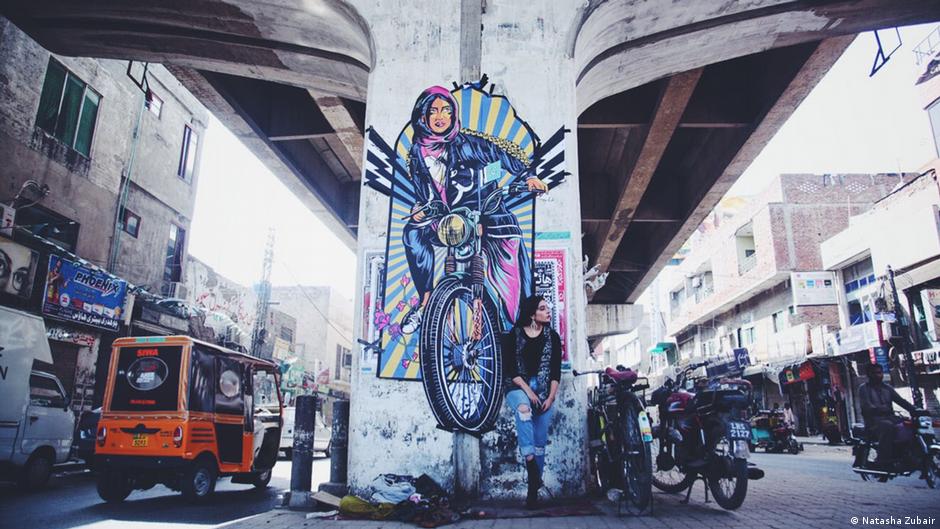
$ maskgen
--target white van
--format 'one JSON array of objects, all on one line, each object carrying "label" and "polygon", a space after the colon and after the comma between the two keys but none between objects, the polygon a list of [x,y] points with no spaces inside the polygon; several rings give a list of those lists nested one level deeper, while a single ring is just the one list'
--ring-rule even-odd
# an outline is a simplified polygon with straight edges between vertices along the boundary
[{"label": "white van", "polygon": [[49,479],[54,464],[68,460],[75,421],[69,400],[60,381],[52,374],[31,370],[34,359],[53,364],[44,323],[40,317],[0,306],[0,400],[3,404],[0,408],[0,463],[4,477],[15,479],[24,487],[32,489],[41,488]]}]

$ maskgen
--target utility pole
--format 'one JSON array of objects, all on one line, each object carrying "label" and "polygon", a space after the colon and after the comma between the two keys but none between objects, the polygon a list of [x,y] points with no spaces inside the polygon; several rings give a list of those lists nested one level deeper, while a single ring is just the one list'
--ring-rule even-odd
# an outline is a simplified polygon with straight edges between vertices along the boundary
[{"label": "utility pole", "polygon": [[897,290],[895,283],[895,274],[893,269],[889,265],[887,271],[890,283],[893,306],[896,322],[891,324],[893,328],[892,335],[892,340],[898,344],[894,346],[900,348],[900,353],[904,355],[908,379],[909,379],[914,406],[921,409],[924,407],[923,397],[917,379],[916,371],[911,353],[910,328],[908,320],[901,307]]},{"label": "utility pole", "polygon": [[255,320],[252,334],[251,351],[251,355],[257,357],[261,357],[262,353],[261,349],[265,340],[267,332],[266,327],[266,321],[270,304],[271,289],[270,278],[273,261],[273,257],[275,237],[275,230],[272,226],[269,230],[267,242],[265,248],[261,279],[257,288],[257,299]]}]

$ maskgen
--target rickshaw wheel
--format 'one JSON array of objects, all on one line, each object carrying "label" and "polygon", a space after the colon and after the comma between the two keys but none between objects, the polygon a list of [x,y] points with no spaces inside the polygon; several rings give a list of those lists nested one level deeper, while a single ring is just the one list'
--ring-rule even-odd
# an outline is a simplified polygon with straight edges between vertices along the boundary
[{"label": "rickshaw wheel", "polygon": [[181,485],[181,491],[185,499],[194,502],[200,502],[204,501],[211,496],[215,488],[217,477],[217,473],[214,462],[207,457],[201,457],[196,459],[188,469],[184,473]]},{"label": "rickshaw wheel", "polygon": [[273,472],[272,468],[264,471],[254,473],[251,483],[256,489],[266,489],[272,477]]},{"label": "rickshaw wheel", "polygon": [[100,497],[107,503],[119,503],[124,501],[132,491],[133,487],[128,476],[123,471],[117,470],[102,470],[97,477],[97,491]]}]

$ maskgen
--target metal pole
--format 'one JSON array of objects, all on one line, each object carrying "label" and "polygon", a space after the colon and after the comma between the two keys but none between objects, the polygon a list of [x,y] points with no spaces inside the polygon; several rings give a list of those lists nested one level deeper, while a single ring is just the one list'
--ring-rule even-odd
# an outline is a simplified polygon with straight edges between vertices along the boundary
[{"label": "metal pole", "polygon": [[907,318],[902,310],[895,282],[895,274],[892,268],[888,265],[888,271],[896,320],[897,332],[893,334],[899,337],[898,344],[900,351],[904,356],[909,379],[914,406],[918,408],[924,408],[923,396],[918,383],[911,348],[907,346],[910,339],[910,328],[908,324]]},{"label": "metal pole", "polygon": [[294,443],[292,449],[291,492],[289,506],[293,508],[310,506],[309,494],[312,484],[313,446],[315,431],[315,416],[317,405],[317,395],[301,395],[296,398],[295,407]]},{"label": "metal pole", "polygon": [[350,404],[348,400],[336,400],[333,404],[333,412],[332,431],[330,445],[331,460],[330,469],[330,482],[321,484],[319,490],[338,496],[345,496],[347,491],[348,463],[348,429]]}]

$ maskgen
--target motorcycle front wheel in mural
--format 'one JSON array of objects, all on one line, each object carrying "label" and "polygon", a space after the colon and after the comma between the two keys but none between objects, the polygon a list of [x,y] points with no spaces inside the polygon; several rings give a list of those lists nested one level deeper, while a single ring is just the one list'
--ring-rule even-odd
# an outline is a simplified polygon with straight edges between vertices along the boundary
[{"label": "motorcycle front wheel in mural", "polygon": [[370,317],[381,337],[367,342],[379,352],[377,375],[382,378],[423,381],[426,396],[440,428],[480,435],[494,427],[504,387],[499,337],[517,317],[520,299],[533,294],[533,266],[535,198],[564,181],[564,127],[543,144],[505,97],[485,92],[486,78],[450,90],[432,86],[419,95],[408,122],[391,148],[372,127],[367,131],[368,151],[364,184],[390,197],[384,283]]}]

